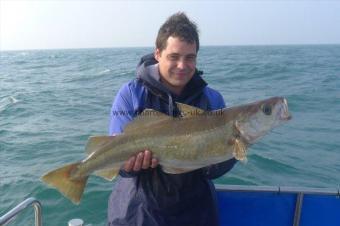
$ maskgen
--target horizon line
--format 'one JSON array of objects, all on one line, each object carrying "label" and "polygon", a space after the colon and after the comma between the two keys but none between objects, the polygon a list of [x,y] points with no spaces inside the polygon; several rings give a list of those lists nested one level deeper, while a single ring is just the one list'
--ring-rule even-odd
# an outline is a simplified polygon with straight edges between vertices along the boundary
[{"label": "horizon line", "polygon": [[[5,52],[26,51],[33,51],[54,50],[76,50],[97,49],[115,49],[144,48],[155,48],[155,46],[109,46],[105,47],[80,47],[60,48],[45,48],[41,49],[37,48],[21,49],[1,49],[0,47],[0,52]],[[265,46],[307,46],[328,45],[340,45],[340,43],[293,43],[287,44],[281,43],[283,44],[228,44],[204,45],[200,45],[200,48],[209,47],[246,47]]]}]

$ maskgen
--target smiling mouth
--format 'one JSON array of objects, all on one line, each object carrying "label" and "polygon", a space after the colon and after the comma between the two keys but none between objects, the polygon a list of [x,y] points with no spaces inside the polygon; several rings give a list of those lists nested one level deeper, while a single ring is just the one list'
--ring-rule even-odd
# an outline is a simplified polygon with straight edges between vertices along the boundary
[{"label": "smiling mouth", "polygon": [[187,73],[177,73],[175,74],[179,77],[183,77],[187,75]]}]

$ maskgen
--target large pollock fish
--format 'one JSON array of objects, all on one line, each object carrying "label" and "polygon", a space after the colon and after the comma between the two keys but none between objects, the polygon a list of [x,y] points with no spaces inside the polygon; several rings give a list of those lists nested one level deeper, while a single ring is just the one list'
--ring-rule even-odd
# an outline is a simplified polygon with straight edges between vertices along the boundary
[{"label": "large pollock fish", "polygon": [[158,159],[163,171],[167,173],[177,174],[187,172],[213,164],[225,161],[234,157],[242,161],[246,160],[246,152],[247,148],[270,130],[291,118],[286,99],[279,96],[252,103],[209,112],[184,104],[176,103],[181,113],[181,117],[174,118],[151,109],[146,109],[130,123],[126,127],[123,134],[115,136],[98,136],[90,137],[86,146],[87,158],[79,162],[67,165],[47,173],[41,178],[44,182],[56,188],[74,203],[79,203],[90,174],[94,173],[109,180],[114,179],[123,163],[133,155],[142,150],[151,150],[154,156]]}]

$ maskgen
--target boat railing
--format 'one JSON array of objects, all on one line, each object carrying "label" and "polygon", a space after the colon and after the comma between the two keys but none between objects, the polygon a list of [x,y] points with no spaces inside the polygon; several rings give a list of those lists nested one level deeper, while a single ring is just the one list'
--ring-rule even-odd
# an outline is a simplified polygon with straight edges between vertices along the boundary
[{"label": "boat railing", "polygon": [[34,197],[30,197],[25,200],[6,213],[6,214],[0,217],[0,226],[3,226],[10,222],[22,211],[28,207],[32,205],[34,207],[35,219],[35,226],[41,226],[42,224],[42,207],[40,202],[36,199]]}]

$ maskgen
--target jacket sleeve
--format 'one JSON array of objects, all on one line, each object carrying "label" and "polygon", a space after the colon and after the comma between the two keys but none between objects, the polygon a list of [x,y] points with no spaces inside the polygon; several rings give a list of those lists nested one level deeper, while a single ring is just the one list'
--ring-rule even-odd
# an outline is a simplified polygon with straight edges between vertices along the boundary
[{"label": "jacket sleeve", "polygon": [[[113,102],[112,107],[110,112],[109,135],[114,136],[122,133],[126,125],[133,120],[137,113],[136,112],[133,105],[133,99],[131,91],[129,84],[126,84],[119,90]],[[121,169],[119,173],[121,177],[132,177],[138,175],[138,172],[127,172]]]},{"label": "jacket sleeve", "polygon": [[[236,164],[237,160],[233,158],[226,161],[216,164],[205,167],[203,170],[204,175],[209,179],[215,179],[223,175],[232,169],[235,164]],[[206,95],[207,95],[210,101],[211,109],[214,110],[221,109],[226,107],[224,100],[221,94],[218,92],[210,89],[206,91]]]},{"label": "jacket sleeve", "polygon": [[126,125],[132,120],[134,116],[132,99],[128,84],[126,84],[119,90],[113,102],[112,107],[110,113],[109,134],[110,135],[116,135],[122,133]]}]

